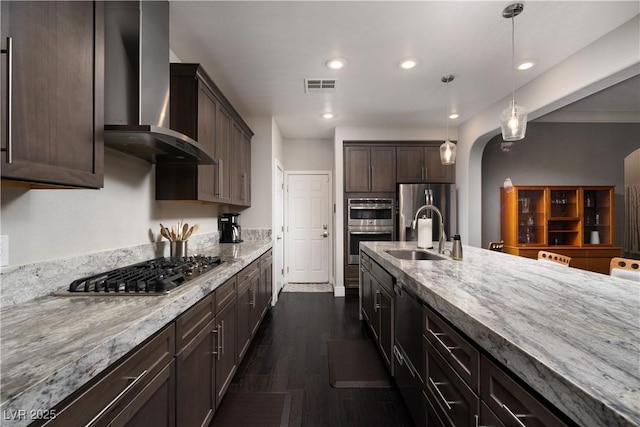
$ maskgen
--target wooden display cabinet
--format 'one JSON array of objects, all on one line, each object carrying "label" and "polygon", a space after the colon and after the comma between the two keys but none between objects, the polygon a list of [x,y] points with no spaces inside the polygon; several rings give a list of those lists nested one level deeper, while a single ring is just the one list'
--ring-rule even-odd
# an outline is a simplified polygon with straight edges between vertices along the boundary
[{"label": "wooden display cabinet", "polygon": [[547,250],[572,257],[570,266],[608,274],[609,262],[612,257],[621,255],[621,247],[615,247],[614,200],[614,186],[517,186],[509,190],[501,189],[501,237],[504,242],[504,252],[536,259],[539,250]]}]

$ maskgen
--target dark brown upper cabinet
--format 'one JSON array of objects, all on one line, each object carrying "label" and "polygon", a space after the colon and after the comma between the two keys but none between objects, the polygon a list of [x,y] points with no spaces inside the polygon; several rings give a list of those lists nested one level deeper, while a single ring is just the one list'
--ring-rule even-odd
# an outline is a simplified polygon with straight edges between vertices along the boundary
[{"label": "dark brown upper cabinet", "polygon": [[100,2],[39,2],[5,1],[1,3],[1,36],[2,40],[1,75],[1,166],[3,182],[16,182],[32,187],[69,187],[102,188],[104,179],[104,4]]},{"label": "dark brown upper cabinet", "polygon": [[196,165],[160,164],[156,165],[156,200],[184,200],[206,202],[225,205],[250,206],[250,146],[253,133],[217,87],[200,64],[173,63],[171,67],[170,92],[170,128],[181,132],[197,141],[208,152],[218,159],[218,163],[214,165]]},{"label": "dark brown upper cabinet", "polygon": [[455,165],[446,166],[441,163],[439,151],[439,145],[421,145],[397,146],[397,183],[421,183],[425,182],[448,183],[455,183]]},{"label": "dark brown upper cabinet", "polygon": [[345,176],[345,192],[395,192],[396,164],[396,148],[387,146],[345,145],[344,150]]}]

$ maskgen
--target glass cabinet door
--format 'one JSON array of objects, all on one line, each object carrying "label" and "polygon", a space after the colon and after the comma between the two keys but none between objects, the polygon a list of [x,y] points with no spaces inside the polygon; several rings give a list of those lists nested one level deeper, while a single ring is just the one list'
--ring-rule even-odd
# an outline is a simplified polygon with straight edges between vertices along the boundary
[{"label": "glass cabinet door", "polygon": [[585,188],[583,192],[583,244],[604,244],[608,245],[612,244],[611,239],[611,230],[612,224],[610,223],[612,216],[612,195],[610,189],[593,189]]},{"label": "glass cabinet door", "polygon": [[545,214],[544,189],[518,189],[518,224],[517,228],[518,232],[518,244],[540,245],[544,244],[544,230]]}]

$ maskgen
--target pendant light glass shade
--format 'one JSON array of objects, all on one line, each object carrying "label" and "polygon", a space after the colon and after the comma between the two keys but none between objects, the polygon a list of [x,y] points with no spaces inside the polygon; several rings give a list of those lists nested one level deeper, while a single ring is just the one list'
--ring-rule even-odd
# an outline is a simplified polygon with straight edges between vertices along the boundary
[{"label": "pendant light glass shade", "polygon": [[447,129],[446,127],[447,136],[446,140],[440,147],[440,157],[442,165],[454,165],[456,158],[456,144],[450,141],[449,134],[450,103],[449,83],[455,79],[454,75],[446,75],[441,78],[442,82],[447,84],[447,109],[446,113],[447,121]]},{"label": "pendant light glass shade", "polygon": [[441,163],[444,165],[451,165],[455,164],[456,154],[456,144],[452,143],[448,138],[440,147],[440,153]]},{"label": "pendant light glass shade", "polygon": [[505,8],[502,13],[503,18],[511,19],[512,25],[512,34],[511,38],[512,52],[512,67],[511,71],[512,77],[512,99],[508,108],[503,111],[500,116],[501,127],[503,140],[509,142],[521,140],[525,137],[528,111],[525,107],[518,106],[515,99],[515,27],[514,18],[520,14],[523,10],[523,3],[513,3]]},{"label": "pendant light glass shade", "polygon": [[503,140],[506,141],[517,141],[523,139],[526,131],[528,110],[524,107],[518,106],[516,102],[512,100],[509,107],[502,112],[500,116],[501,125]]}]

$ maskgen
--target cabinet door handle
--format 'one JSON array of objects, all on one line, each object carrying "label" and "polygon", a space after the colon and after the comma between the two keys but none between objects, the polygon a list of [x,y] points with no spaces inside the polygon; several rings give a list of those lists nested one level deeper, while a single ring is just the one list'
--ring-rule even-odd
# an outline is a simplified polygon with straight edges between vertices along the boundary
[{"label": "cabinet door handle", "polygon": [[246,202],[247,201],[248,201],[247,181],[247,174],[245,173],[242,174],[243,186],[243,191],[242,200]]},{"label": "cabinet door handle", "polygon": [[7,48],[0,51],[0,53],[7,54],[7,108],[6,139],[6,147],[2,150],[6,152],[6,162],[10,164],[12,161],[12,115],[13,79],[13,58],[12,37],[7,37]]},{"label": "cabinet door handle", "polygon": [[448,401],[444,396],[438,386],[441,385],[445,385],[449,383],[443,382],[434,382],[432,378],[430,377],[429,376],[429,381],[436,392],[442,401],[449,411],[453,410],[452,409],[451,405],[459,403],[458,401]]},{"label": "cabinet door handle", "polygon": [[516,414],[512,411],[511,411],[506,404],[502,404],[502,407],[517,424],[520,427],[526,427],[526,425],[519,419],[522,418],[531,417],[531,415]]},{"label": "cabinet door handle", "polygon": [[440,336],[446,336],[446,334],[444,333],[437,333],[435,332],[431,329],[429,329],[430,334],[435,338],[440,345],[446,349],[448,353],[452,353],[452,350],[455,350],[461,348],[457,346],[447,346],[440,338]]},{"label": "cabinet door handle", "polygon": [[144,370],[143,372],[133,379],[133,381],[129,383],[125,389],[123,390],[108,404],[90,421],[84,427],[89,427],[91,426],[117,403],[126,393],[130,390],[147,374],[147,370]]},{"label": "cabinet door handle", "polygon": [[217,194],[216,196],[220,197],[222,196],[223,178],[223,160],[224,159],[220,158],[218,164],[218,187]]},{"label": "cabinet door handle", "polygon": [[370,166],[369,183],[369,190],[372,191],[373,191],[373,166]]},{"label": "cabinet door handle", "polygon": [[215,334],[216,337],[215,342],[213,345],[212,354],[215,355],[219,360],[219,335],[218,326],[216,326],[212,331],[211,333]]},{"label": "cabinet door handle", "polygon": [[381,309],[381,303],[378,302],[379,298],[377,297],[381,296],[381,292],[378,290],[376,290],[374,298],[374,312],[377,312],[378,309]]}]

